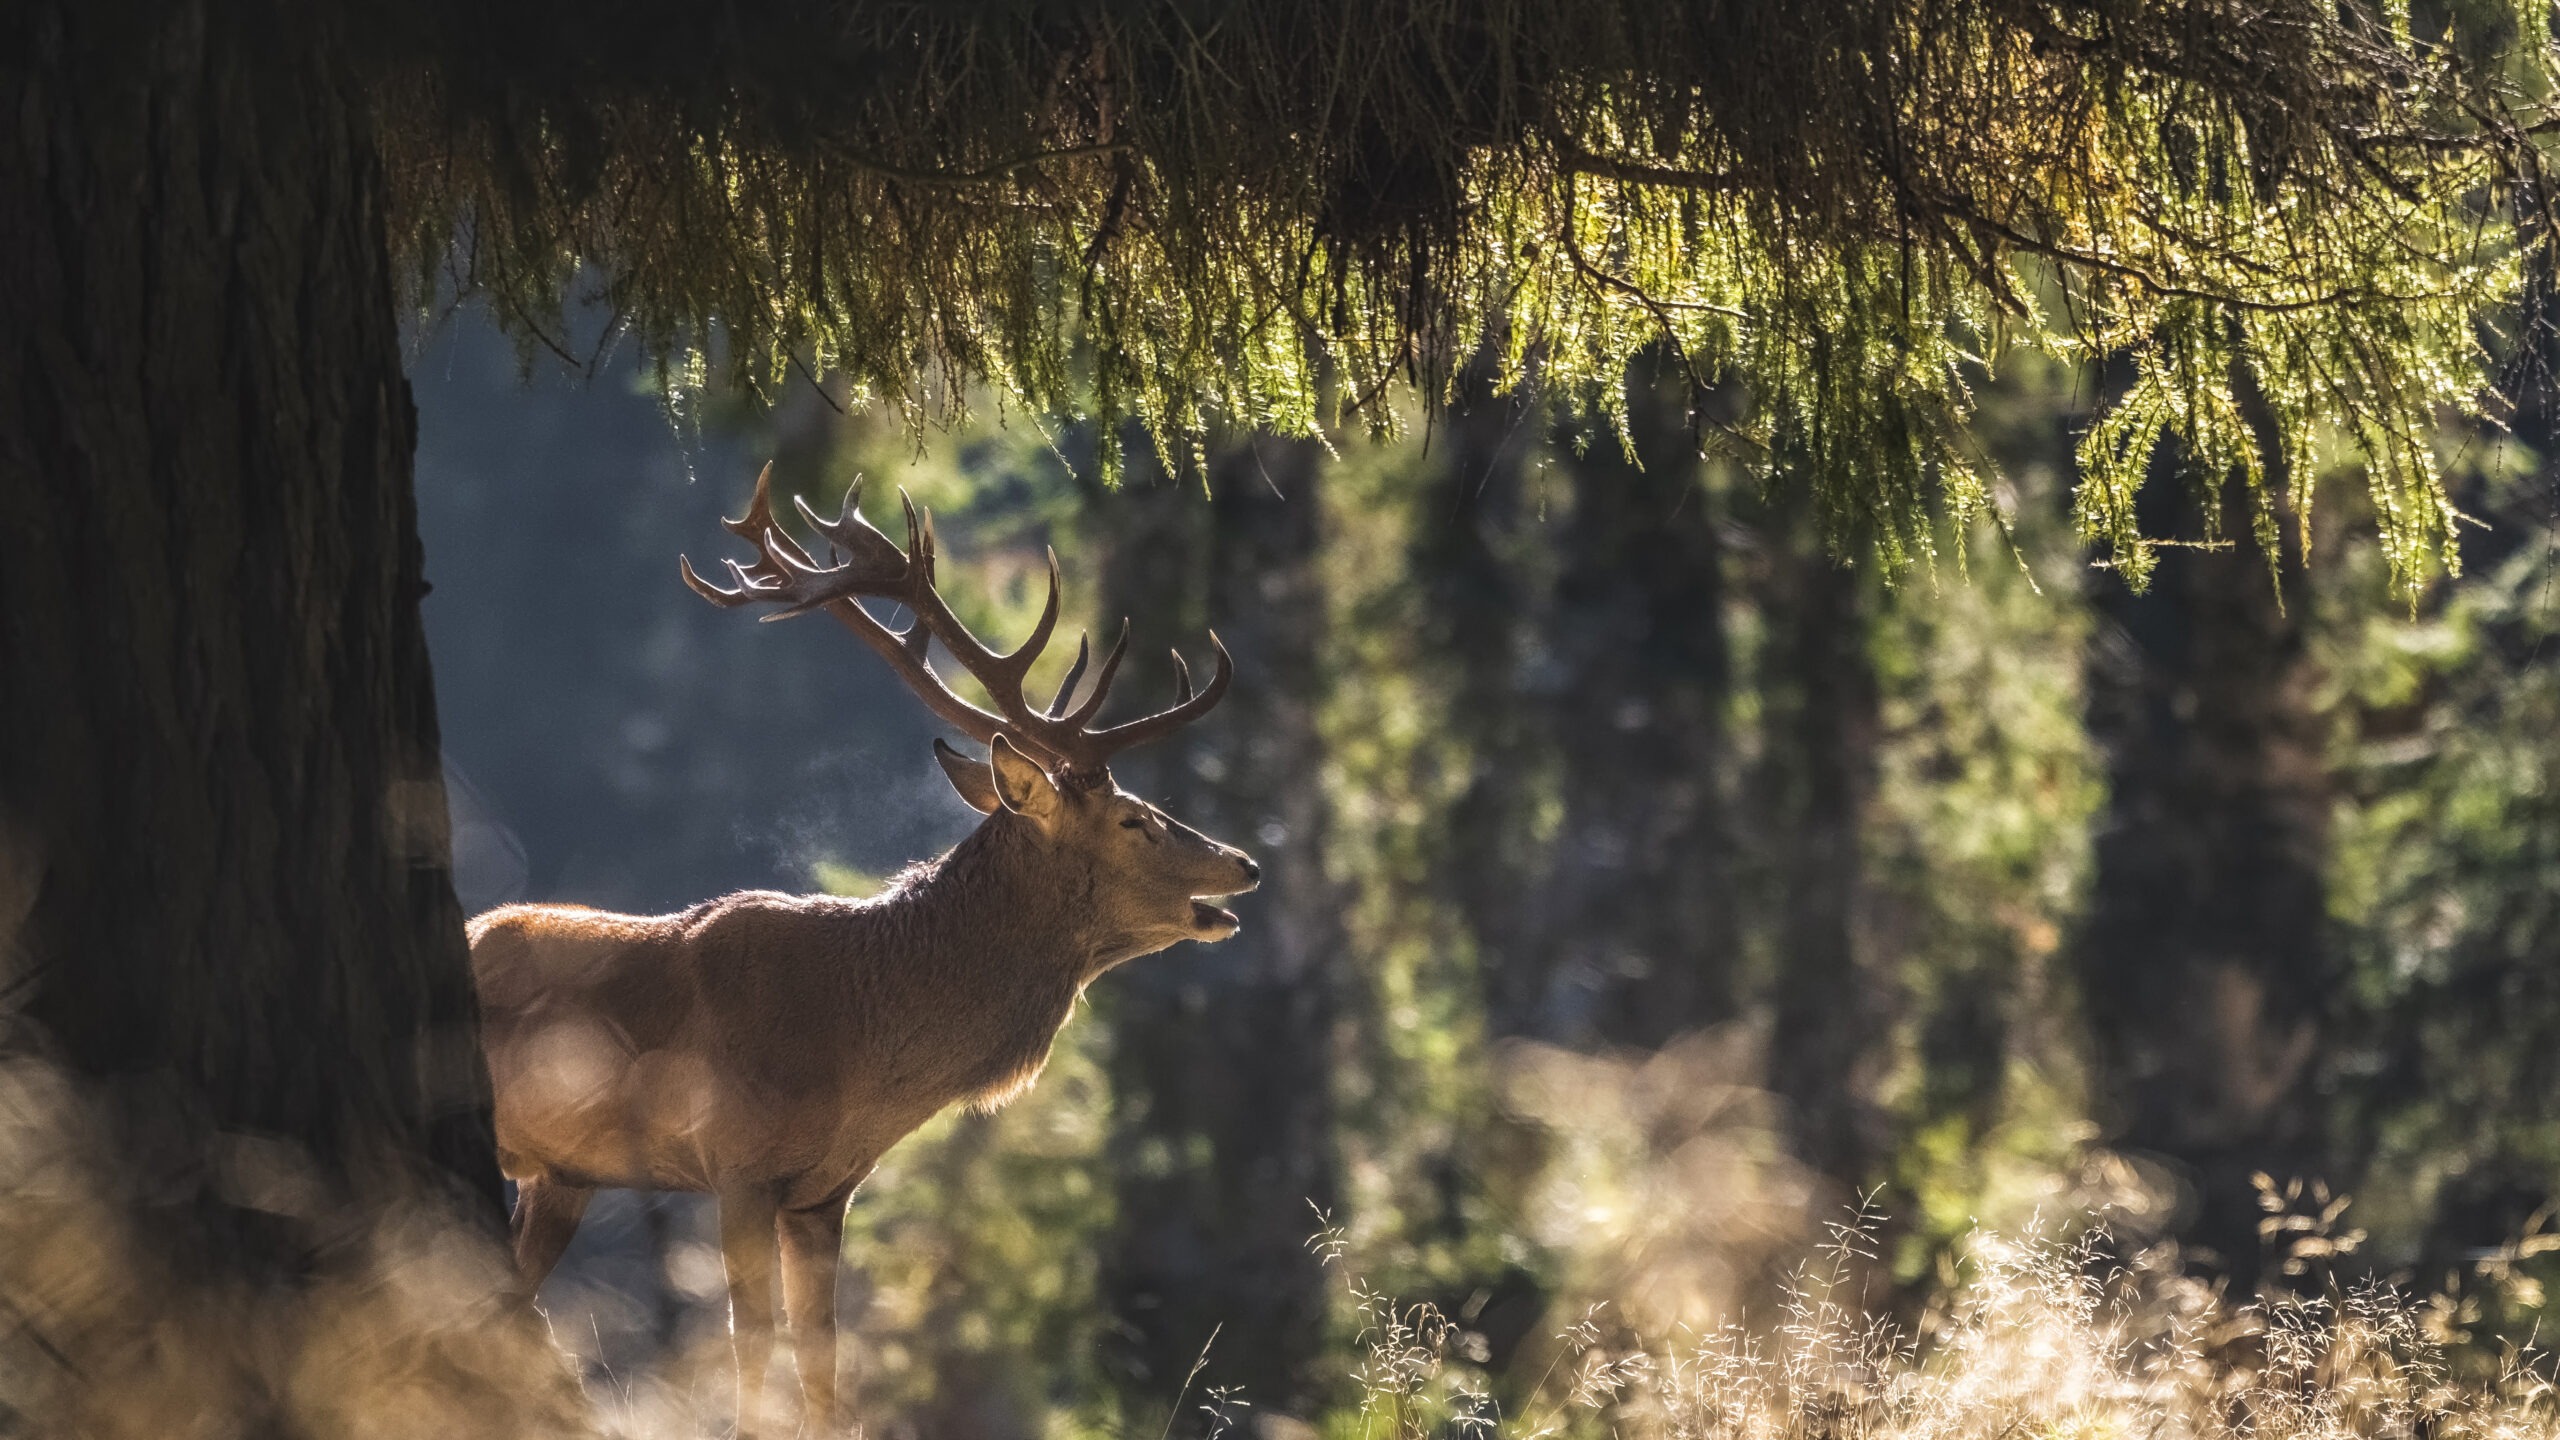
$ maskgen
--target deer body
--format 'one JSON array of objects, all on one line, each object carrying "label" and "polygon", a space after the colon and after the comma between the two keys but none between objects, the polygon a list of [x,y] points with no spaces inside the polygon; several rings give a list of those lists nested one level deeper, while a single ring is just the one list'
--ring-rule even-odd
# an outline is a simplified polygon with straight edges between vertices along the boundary
[{"label": "deer body", "polygon": [[887,1147],[952,1102],[999,1103],[1035,1077],[1085,983],[1126,956],[1096,933],[1061,886],[1026,884],[1028,865],[1004,857],[1014,826],[987,825],[944,860],[915,868],[869,901],[743,891],[670,916],[628,917],[565,906],[515,905],[480,916],[471,926],[486,1048],[499,1095],[499,1146],[510,1174],[554,1176],[592,1186],[710,1190],[730,1178],[776,1186],[785,1205],[813,1203],[862,1175]]},{"label": "deer body", "polygon": [[[1238,921],[1206,900],[1252,890],[1260,875],[1250,857],[1185,827],[1111,782],[1108,755],[1194,719],[1223,695],[1230,673],[1224,650],[1209,688],[1152,717],[1091,731],[1121,651],[1105,657],[1086,702],[1069,713],[1085,652],[1044,714],[1021,698],[1021,683],[1059,607],[1054,556],[1048,607],[1032,639],[1011,655],[994,655],[967,633],[932,589],[932,525],[909,509],[910,545],[903,553],[852,513],[816,528],[857,558],[827,570],[773,528],[765,477],[733,532],[757,541],[763,558],[731,592],[686,579],[724,605],[771,601],[832,614],[891,662],[936,712],[990,747],[982,763],[935,742],[946,775],[985,820],[945,857],[911,867],[871,900],[742,891],[669,916],[626,916],[570,905],[514,905],[484,913],[468,927],[503,1170],[519,1186],[513,1224],[517,1266],[533,1287],[558,1263],[597,1187],[709,1191],[717,1196],[738,1373],[740,1429],[753,1431],[772,1338],[776,1271],[798,1358],[806,1434],[831,1428],[835,1409],[835,1275],[847,1200],[887,1150],[949,1104],[998,1105],[1033,1081],[1087,984],[1114,966],[1188,939],[1225,940]],[[928,641],[941,640],[993,696],[1002,714],[983,712],[944,688],[925,656]],[[908,633],[889,632],[858,603],[863,596],[896,598],[920,616]]]}]

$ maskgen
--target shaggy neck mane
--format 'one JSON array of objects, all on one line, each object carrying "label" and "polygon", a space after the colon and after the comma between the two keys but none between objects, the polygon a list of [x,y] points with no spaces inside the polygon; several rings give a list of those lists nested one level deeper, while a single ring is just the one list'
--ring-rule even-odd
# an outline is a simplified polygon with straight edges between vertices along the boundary
[{"label": "shaggy neck mane", "polygon": [[896,954],[900,968],[931,967],[947,1003],[973,1017],[954,1097],[991,1110],[1031,1083],[1045,1064],[1053,1039],[1090,971],[1091,927],[1074,885],[1045,854],[1027,823],[1003,816],[981,826],[944,856],[909,866],[878,896],[859,907],[898,936],[882,953]]},{"label": "shaggy neck mane", "polygon": [[1001,814],[982,824],[944,856],[915,863],[898,872],[867,906],[903,921],[921,924],[930,941],[959,945],[986,957],[1016,962],[1044,958],[1081,963],[1089,946],[1089,912],[1077,903],[1080,887],[1043,849],[1027,822]]},{"label": "shaggy neck mane", "polygon": [[890,877],[875,900],[883,903],[989,884],[1008,871],[1017,876],[1030,874],[1039,860],[1030,837],[1021,833],[1021,825],[991,816],[951,849],[940,856],[911,863]]}]

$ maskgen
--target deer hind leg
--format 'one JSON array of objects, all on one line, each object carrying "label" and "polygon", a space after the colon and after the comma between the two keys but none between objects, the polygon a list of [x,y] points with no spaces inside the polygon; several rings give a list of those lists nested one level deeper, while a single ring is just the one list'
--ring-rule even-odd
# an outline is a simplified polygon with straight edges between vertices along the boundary
[{"label": "deer hind leg", "polygon": [[594,1193],[593,1188],[568,1184],[555,1179],[520,1179],[510,1227],[516,1264],[529,1292],[537,1290],[565,1252]]},{"label": "deer hind leg", "polygon": [[837,1370],[836,1278],[848,1197],[839,1195],[810,1209],[782,1212],[778,1221],[785,1306],[792,1335],[803,1402],[802,1437],[831,1435],[836,1422]]},{"label": "deer hind leg", "polygon": [[777,1249],[777,1204],[769,1190],[751,1188],[720,1191],[718,1198],[721,1244],[730,1297],[733,1351],[737,1374],[737,1424],[740,1437],[761,1433],[762,1394],[774,1331],[774,1277]]}]

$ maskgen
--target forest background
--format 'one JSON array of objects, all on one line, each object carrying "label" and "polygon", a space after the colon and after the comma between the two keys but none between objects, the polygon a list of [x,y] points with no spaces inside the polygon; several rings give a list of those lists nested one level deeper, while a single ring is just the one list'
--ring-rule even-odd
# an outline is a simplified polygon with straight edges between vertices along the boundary
[{"label": "forest background", "polygon": [[[1030,1103],[920,1135],[863,1201],[852,1243],[864,1422],[882,1434],[1331,1434],[1338,1440],[2011,1440],[2020,1435],[2205,1440],[2548,1435],[2560,1390],[2503,1347],[2534,1332],[2544,1251],[2547,487],[2554,56],[2547,3],[2144,0],[1657,4],[1123,0],[370,6],[291,0],[35,0],[0,26],[0,726],[0,1429],[91,1435],[580,1433],[589,1395],[637,1410],[706,1394],[719,1317],[698,1207],[623,1203],[549,1298],[554,1335],[589,1359],[576,1394],[493,1245],[502,1203],[453,860],[477,905],[519,892],[654,909],[743,882],[865,887],[958,831],[910,706],[819,627],[726,622],[673,592],[666,556],[702,546],[765,453],[823,502],[859,466],[938,504],[981,625],[1013,624],[1042,539],[1068,552],[1082,617],[1143,616],[1149,646],[1224,631],[1249,677],[1219,719],[1121,777],[1266,858],[1246,941],[1115,975]],[[678,398],[761,389],[772,417],[590,389],[622,429],[503,420],[504,348],[399,320],[469,294],[528,352],[579,353],[567,312],[589,301]],[[2109,1237],[2018,1263],[1968,1234],[2102,1221]],[[449,834],[433,670],[445,671],[464,832]],[[1856,1203],[1837,1285],[1787,1278]],[[943,448],[834,416],[863,393]],[[621,1430],[723,1431],[717,1402]],[[1866,1312],[1908,1320],[1914,1348],[1866,1338]],[[2203,1284],[2313,1307],[2211,1305]]]},{"label": "forest background", "polygon": [[[1258,855],[1271,873],[1235,942],[1158,955],[1098,984],[1037,1088],[996,1116],[949,1114],[895,1151],[855,1202],[845,1295],[860,1410],[877,1434],[1014,1437],[1252,1421],[1266,1437],[1350,1412],[1368,1294],[1433,1301],[1486,1384],[1519,1392],[1583,1318],[1651,1336],[1770,1313],[1803,1256],[1856,1204],[1874,1214],[1860,1303],[1922,1318],[1964,1271],[1970,1234],[2105,1227],[2123,1254],[2175,1240],[2188,1267],[2242,1293],[2388,1281],[2443,1296],[2428,1323],[2478,1364],[2533,1333],[2560,1170],[2560,906],[2560,651],[2560,509],[2539,414],[2448,426],[2433,442],[2469,531],[2465,573],[2397,592],[2348,485],[2315,518],[2316,566],[2236,542],[2168,548],[2146,594],[2092,564],[2069,527],[2071,453],[2110,377],[2021,353],[1982,391],[1981,441],[2004,478],[1995,509],[1900,578],[1834,562],[1803,498],[1699,453],[1721,405],[1663,367],[1632,377],[1634,456],[1555,405],[1473,388],[1400,440],[1232,444],[1175,482],[1136,435],[1120,487],[1099,480],[1089,430],[1016,414],[925,437],[803,385],[772,406],[671,409],[632,362],[565,377],[464,312],[412,339],[428,603],[465,909],[533,897],[660,911],[746,885],[859,893],[962,836],[972,818],[926,762],[931,722],[877,663],[824,625],[752,626],[683,592],[671,558],[713,556],[758,464],[825,509],[859,473],[878,522],[902,485],[937,512],[949,591],[984,631],[1020,633],[1054,545],[1081,623],[1134,616],[1142,658],[1215,627],[1238,659],[1236,691],[1210,722],[1124,767],[1124,784]],[[684,1197],[616,1197],[600,1207],[546,1295],[556,1337],[635,1408],[676,1403],[719,1359],[723,1296],[707,1207]],[[2142,500],[2152,534],[2205,534],[2168,454]],[[1129,689],[1169,687],[1160,658]]]}]

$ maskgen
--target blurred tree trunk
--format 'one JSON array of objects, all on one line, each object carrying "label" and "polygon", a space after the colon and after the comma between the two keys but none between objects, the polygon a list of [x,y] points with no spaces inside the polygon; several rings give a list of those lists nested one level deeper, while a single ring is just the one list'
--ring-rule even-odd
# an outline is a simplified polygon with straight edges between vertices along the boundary
[{"label": "blurred tree trunk", "polygon": [[1563,526],[1547,649],[1560,673],[1548,709],[1559,744],[1564,821],[1553,868],[1545,965],[1581,1014],[1546,1017],[1554,1039],[1657,1048],[1675,1036],[1733,1016],[1738,923],[1722,783],[1728,766],[1731,665],[1725,630],[1722,542],[1687,418],[1687,387],[1630,384],[1635,461],[1611,434],[1589,434],[1581,453],[1559,447],[1573,507]]},{"label": "blurred tree trunk", "polygon": [[1876,1068],[1889,1018],[1886,980],[1861,965],[1860,946],[1866,889],[1863,836],[1875,787],[1880,725],[1878,684],[1869,650],[1873,590],[1865,575],[1831,557],[1801,486],[1787,486],[1761,519],[1760,604],[1765,648],[1760,667],[1764,736],[1760,789],[1767,892],[1775,906],[1774,1010],[1770,1063],[1770,1087],[1788,1103],[1799,1158],[1821,1173],[1852,1189],[1871,1183],[1889,1144],[1875,1100]]},{"label": "blurred tree trunk", "polygon": [[1495,395],[1481,370],[1465,376],[1459,401],[1440,417],[1430,442],[1435,454],[1408,561],[1421,594],[1422,650],[1445,664],[1447,722],[1467,751],[1471,773],[1446,822],[1439,883],[1465,924],[1484,994],[1487,1032],[1497,1036],[1543,1033],[1553,979],[1537,937],[1546,932],[1545,855],[1537,815],[1557,777],[1554,739],[1537,691],[1552,682],[1550,659],[1539,644],[1547,587],[1525,553],[1521,533],[1532,521],[1528,468],[1543,452],[1544,408],[1521,397]]},{"label": "blurred tree trunk", "polygon": [[1326,1387],[1314,1368],[1326,1337],[1327,1279],[1307,1242],[1336,1198],[1332,1064],[1339,1007],[1340,899],[1323,868],[1328,824],[1318,712],[1324,696],[1327,607],[1316,576],[1322,451],[1308,442],[1263,440],[1213,461],[1208,501],[1161,476],[1140,475],[1100,502],[1111,559],[1103,614],[1135,618],[1131,660],[1118,689],[1129,706],[1166,704],[1173,690],[1166,647],[1183,645],[1197,679],[1207,676],[1203,627],[1216,629],[1237,662],[1232,691],[1211,718],[1115,767],[1122,784],[1213,836],[1252,850],[1267,875],[1258,893],[1238,903],[1243,932],[1217,947],[1189,945],[1130,966],[1096,988],[1096,1005],[1110,1017],[1119,1231],[1103,1283],[1127,1341],[1120,1362],[1131,1395],[1169,1404],[1215,1328],[1219,1339],[1191,1393],[1235,1385],[1259,1413],[1310,1414]]},{"label": "blurred tree trunk", "polygon": [[[2080,948],[2084,989],[2112,1142],[2173,1160],[2199,1190],[2185,1237],[2246,1287],[2260,1269],[2253,1171],[2284,1177],[2322,1174],[2321,1103],[2311,1083],[2337,967],[2329,940],[2325,887],[2331,790],[2302,618],[2283,613],[2265,560],[2235,502],[2226,521],[2231,549],[2167,551],[2146,596],[2114,594],[2092,663],[2091,728],[2108,750],[2112,800],[2098,840],[2090,923]],[[2296,565],[2285,564],[2286,590],[2297,605],[2310,603]]]},{"label": "blurred tree trunk", "polygon": [[381,195],[364,106],[329,14],[294,5],[56,3],[17,7],[0,33],[0,384],[11,418],[0,439],[0,945],[15,1047],[41,1052],[87,1079],[120,1129],[100,1139],[143,1172],[172,1252],[204,1267],[298,1270],[316,1239],[254,1214],[244,1156],[308,1171],[325,1196],[389,1179],[458,1181],[494,1221],[499,1199],[463,935],[451,883],[411,492],[412,412],[397,347]]},{"label": "blurred tree trunk", "polygon": [[[1543,407],[1484,394],[1482,384],[1444,419],[1443,454],[1412,561],[1453,680],[1447,713],[1473,752],[1474,773],[1448,828],[1448,880],[1475,937],[1491,1032],[1570,1044],[1650,1047],[1733,1015],[1737,919],[1723,797],[1731,675],[1720,537],[1678,391],[1637,384],[1632,419],[1641,465],[1609,434],[1588,435],[1582,454],[1548,444]],[[1536,479],[1552,484],[1560,513],[1550,519]],[[1533,478],[1529,466],[1554,453],[1556,472]]]}]

